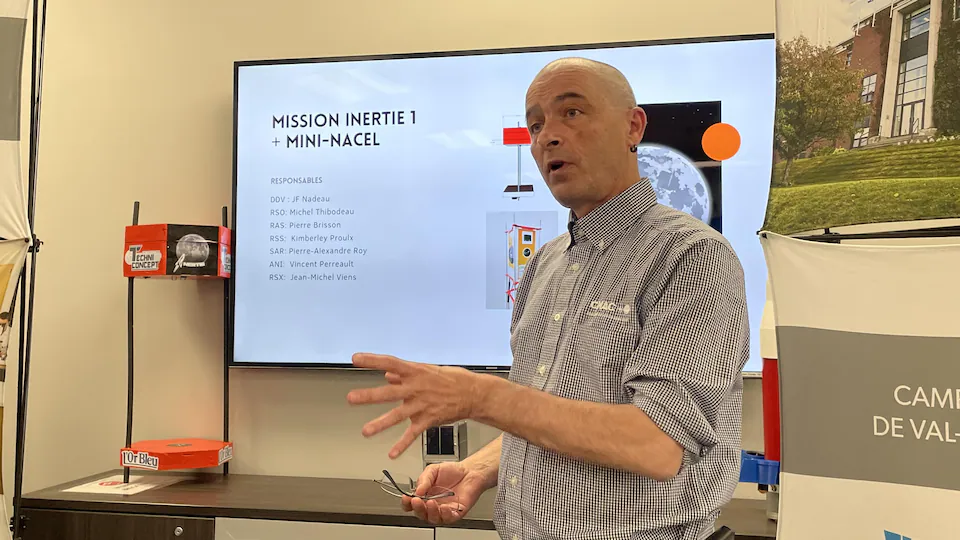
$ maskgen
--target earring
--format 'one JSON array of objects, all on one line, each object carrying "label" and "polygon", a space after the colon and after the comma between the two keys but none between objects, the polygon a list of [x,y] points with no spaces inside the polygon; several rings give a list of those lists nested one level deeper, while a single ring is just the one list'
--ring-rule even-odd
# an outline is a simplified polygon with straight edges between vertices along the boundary
[{"label": "earring", "polygon": [[632,145],[630,148],[630,152],[635,153],[636,153],[638,149],[637,145]]}]

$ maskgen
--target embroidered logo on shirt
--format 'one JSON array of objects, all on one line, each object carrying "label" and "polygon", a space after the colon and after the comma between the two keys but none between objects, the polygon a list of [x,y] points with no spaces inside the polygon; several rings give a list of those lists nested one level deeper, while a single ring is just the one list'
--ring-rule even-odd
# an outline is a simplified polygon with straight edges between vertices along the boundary
[{"label": "embroidered logo on shirt", "polygon": [[587,312],[587,316],[612,319],[621,321],[625,321],[629,319],[633,311],[630,304],[619,304],[614,302],[599,300],[595,300],[590,302]]}]

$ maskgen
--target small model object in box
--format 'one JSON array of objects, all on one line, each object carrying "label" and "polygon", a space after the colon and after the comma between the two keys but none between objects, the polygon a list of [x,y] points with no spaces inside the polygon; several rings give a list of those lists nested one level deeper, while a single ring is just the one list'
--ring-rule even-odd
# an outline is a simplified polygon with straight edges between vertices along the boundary
[{"label": "small model object in box", "polygon": [[215,467],[221,465],[233,458],[233,443],[201,439],[172,439],[168,440],[153,440],[137,442],[121,450],[121,467],[159,471],[206,468]]},{"label": "small model object in box", "polygon": [[231,231],[227,227],[165,224],[127,225],[125,232],[124,277],[229,278],[231,274]]}]

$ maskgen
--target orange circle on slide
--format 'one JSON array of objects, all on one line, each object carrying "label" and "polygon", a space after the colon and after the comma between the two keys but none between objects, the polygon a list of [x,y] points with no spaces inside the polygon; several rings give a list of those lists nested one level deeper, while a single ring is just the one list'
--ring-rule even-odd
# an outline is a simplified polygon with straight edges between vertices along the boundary
[{"label": "orange circle on slide", "polygon": [[739,149],[741,141],[739,132],[731,125],[724,123],[716,123],[708,128],[704,133],[702,139],[702,147],[707,156],[714,160],[719,161],[727,160],[735,155]]}]

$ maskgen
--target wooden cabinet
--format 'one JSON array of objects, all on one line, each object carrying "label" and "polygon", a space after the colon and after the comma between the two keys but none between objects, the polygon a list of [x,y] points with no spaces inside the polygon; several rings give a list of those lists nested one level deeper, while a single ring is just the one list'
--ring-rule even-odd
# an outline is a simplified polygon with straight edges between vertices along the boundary
[{"label": "wooden cabinet", "polygon": [[496,531],[490,530],[458,529],[452,528],[436,528],[435,540],[500,540],[500,536]]},{"label": "wooden cabinet", "polygon": [[[399,501],[370,480],[201,473],[182,474],[166,473],[177,476],[175,483],[133,494],[110,494],[69,491],[73,487],[115,475],[123,471],[110,471],[23,496],[22,512],[26,519],[22,540],[405,540],[501,540],[492,528],[496,490],[486,492],[458,526],[434,528],[401,508]],[[770,540],[776,536],[776,523],[767,519],[764,501],[734,500],[724,508],[717,525],[727,525],[736,532],[738,540]]]},{"label": "wooden cabinet", "polygon": [[24,509],[25,520],[22,540],[215,540],[215,523],[213,519],[142,515],[50,510]]},{"label": "wooden cabinet", "polygon": [[310,540],[325,539],[348,540],[434,540],[434,530],[430,528],[400,527],[287,521],[223,518],[216,518],[216,540]]}]

